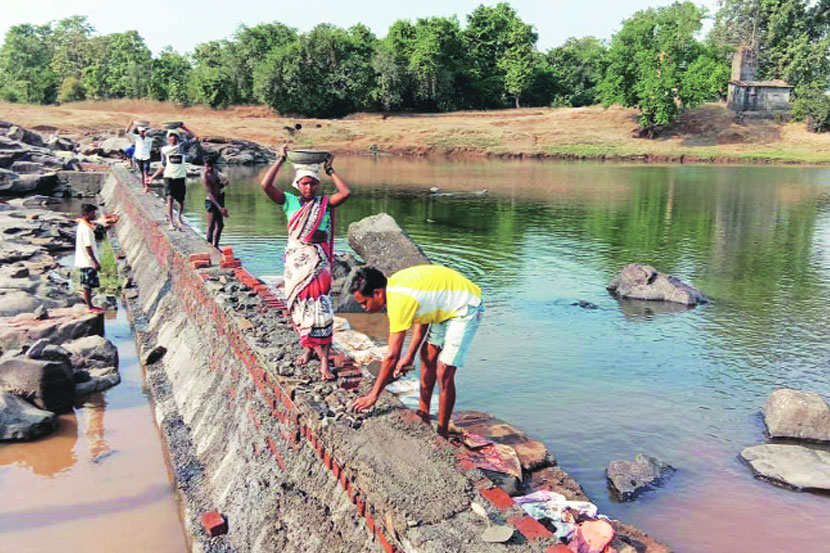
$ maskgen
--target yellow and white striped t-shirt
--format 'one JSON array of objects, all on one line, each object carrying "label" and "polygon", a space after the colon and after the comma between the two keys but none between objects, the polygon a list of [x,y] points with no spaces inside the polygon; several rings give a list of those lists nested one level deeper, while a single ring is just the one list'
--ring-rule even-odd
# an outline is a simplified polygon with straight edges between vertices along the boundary
[{"label": "yellow and white striped t-shirt", "polygon": [[386,291],[388,316],[390,324],[390,332],[401,332],[407,330],[414,324],[427,324],[440,323],[455,317],[458,311],[468,305],[477,306],[481,304],[482,293],[480,288],[457,271],[440,265],[420,265],[410,267],[397,272],[388,279]]}]

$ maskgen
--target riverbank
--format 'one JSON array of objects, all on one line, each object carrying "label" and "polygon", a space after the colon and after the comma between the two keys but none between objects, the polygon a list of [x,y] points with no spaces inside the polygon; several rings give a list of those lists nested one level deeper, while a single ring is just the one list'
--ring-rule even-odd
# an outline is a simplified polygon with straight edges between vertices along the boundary
[{"label": "riverbank", "polygon": [[274,148],[286,140],[298,147],[323,147],[343,155],[368,155],[373,153],[423,157],[564,159],[671,163],[830,164],[830,136],[808,133],[804,124],[750,119],[736,124],[733,113],[720,104],[708,104],[684,114],[673,128],[655,141],[635,138],[631,134],[637,125],[637,110],[614,107],[607,110],[600,107],[572,108],[530,108],[514,110],[436,114],[356,114],[343,119],[329,120],[279,117],[263,106],[239,106],[220,111],[200,106],[181,108],[173,104],[145,101],[119,100],[99,102],[84,102],[52,106],[0,103],[0,118],[42,131],[55,131],[76,136],[105,132],[124,127],[134,117],[149,119],[156,125],[169,119],[184,119],[200,135],[242,138]]}]

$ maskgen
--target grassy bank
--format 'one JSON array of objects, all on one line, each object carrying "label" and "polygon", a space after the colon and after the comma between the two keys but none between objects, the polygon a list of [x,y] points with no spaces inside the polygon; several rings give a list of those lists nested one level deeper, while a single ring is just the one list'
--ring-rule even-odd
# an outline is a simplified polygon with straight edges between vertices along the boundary
[{"label": "grassy bank", "polygon": [[[617,160],[659,162],[830,164],[830,136],[808,133],[803,123],[785,123],[769,120],[747,120],[742,123],[735,122],[734,114],[719,104],[708,104],[684,114],[673,128],[655,140],[634,138],[631,133],[636,127],[637,111],[619,108],[536,108],[481,112],[459,112],[443,114],[357,114],[337,121],[279,117],[262,106],[239,106],[218,112],[202,106],[184,108],[162,102],[125,101],[87,102],[50,106],[0,103],[0,119],[43,131],[57,130],[74,135],[103,132],[125,127],[131,118],[145,118],[157,125],[168,119],[183,119],[199,134],[249,139],[274,148],[286,140],[297,146],[327,148],[340,154],[359,155],[380,152],[393,155],[471,157],[502,157]],[[296,123],[303,125],[300,131],[292,131]]]}]

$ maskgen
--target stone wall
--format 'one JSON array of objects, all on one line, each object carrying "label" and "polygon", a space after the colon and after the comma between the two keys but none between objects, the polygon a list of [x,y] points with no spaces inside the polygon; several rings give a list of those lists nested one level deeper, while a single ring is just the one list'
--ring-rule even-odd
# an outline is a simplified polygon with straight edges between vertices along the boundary
[{"label": "stone wall", "polygon": [[[336,359],[338,383],[323,383],[314,377],[315,369],[295,367],[293,360],[300,351],[283,303],[239,264],[228,247],[221,256],[192,231],[167,231],[162,198],[145,194],[133,176],[115,167],[101,190],[107,209],[122,216],[112,237],[123,267],[138,287],[126,293],[158,422],[166,442],[175,485],[181,496],[185,523],[194,551],[299,552],[311,551],[344,552],[363,551],[420,553],[514,551],[550,552],[555,544],[551,531],[524,513],[507,493],[390,394],[384,394],[368,416],[349,415],[342,408],[371,385],[370,377],[341,356]],[[473,501],[485,506],[493,523],[511,525],[516,533],[508,544],[488,544],[479,539],[487,524],[469,508]],[[537,441],[540,464],[527,470],[546,471],[549,481],[581,494],[579,486],[552,462],[552,458]],[[636,539],[639,551],[665,551],[629,527],[620,526]],[[222,527],[222,518],[203,516],[217,510],[227,522],[227,532],[211,538],[203,527]]]}]

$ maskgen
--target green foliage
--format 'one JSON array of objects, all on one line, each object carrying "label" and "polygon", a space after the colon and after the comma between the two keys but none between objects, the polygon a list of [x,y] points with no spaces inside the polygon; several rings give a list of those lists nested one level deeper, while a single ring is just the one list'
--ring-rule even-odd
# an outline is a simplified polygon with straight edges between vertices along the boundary
[{"label": "green foliage", "polygon": [[86,99],[86,92],[82,80],[75,76],[71,75],[65,78],[60,87],[57,98],[57,103],[63,103],[67,102],[80,101]]},{"label": "green foliage", "polygon": [[257,65],[254,75],[254,91],[259,100],[278,112],[317,117],[341,116],[367,107],[371,100],[374,83],[374,73],[372,61],[376,40],[366,27],[359,25],[347,30],[322,23],[293,43],[273,49],[261,64]]},{"label": "green foliage", "polygon": [[135,30],[91,38],[92,62],[84,68],[84,83],[87,90],[87,96],[94,99],[121,98],[141,98],[147,96],[151,70],[151,54],[140,35]]},{"label": "green foliage", "polygon": [[40,103],[49,103],[54,101],[57,93],[57,84],[55,76],[50,67],[53,50],[51,29],[48,25],[40,26],[22,24],[11,27],[7,32],[4,43],[0,51],[0,89],[4,90],[4,96],[21,102]]},{"label": "green foliage", "polygon": [[152,59],[150,77],[148,84],[148,95],[154,99],[161,101],[172,101],[184,105],[189,104],[189,99],[187,88],[192,67],[187,58],[175,52],[169,47],[161,51],[157,58]]},{"label": "green foliage", "polygon": [[87,20],[86,16],[73,16],[61,20],[54,24],[52,31],[52,40],[54,51],[50,63],[50,68],[55,74],[59,82],[64,83],[70,77],[81,79],[85,67],[92,63],[92,47],[90,41],[94,29]]},{"label": "green foliage", "polygon": [[569,38],[564,45],[550,50],[546,56],[552,72],[555,85],[553,104],[559,106],[568,106],[577,107],[598,104],[597,87],[603,75],[605,58],[607,49],[600,40],[594,37],[578,38]]},{"label": "green foliage", "polygon": [[108,294],[118,294],[120,291],[120,284],[117,269],[117,265],[112,247],[108,239],[101,242],[100,260],[101,269],[99,273],[100,287],[97,293]]},{"label": "green foliage", "polygon": [[696,91],[683,88],[690,83],[683,76],[700,55],[702,46],[695,39],[694,35],[701,27],[704,11],[690,2],[678,3],[666,7],[641,11],[625,21],[621,30],[613,37],[607,58],[608,64],[605,76],[600,84],[600,98],[605,106],[617,103],[630,107],[637,107],[641,110],[640,124],[642,128],[651,130],[658,126],[667,125],[673,122],[682,108],[693,107],[703,100]]},{"label": "green foliage", "polygon": [[205,64],[197,67],[189,74],[189,97],[196,103],[206,104],[215,109],[222,109],[230,105],[234,97],[233,90],[233,83],[231,77],[219,67],[213,67]]},{"label": "green foliage", "polygon": [[797,97],[793,104],[793,115],[796,120],[806,121],[807,127],[811,132],[821,133],[830,132],[830,96],[823,90],[816,86],[809,86],[797,90]]},{"label": "green foliage", "polygon": [[690,63],[681,79],[681,86],[678,91],[678,96],[683,106],[694,106],[704,102],[715,101],[724,101],[727,96],[731,68],[728,62],[729,55],[713,46],[702,46],[698,57]]}]

